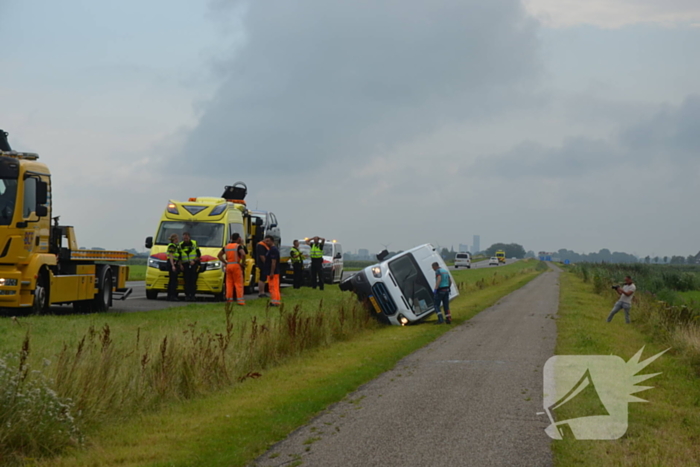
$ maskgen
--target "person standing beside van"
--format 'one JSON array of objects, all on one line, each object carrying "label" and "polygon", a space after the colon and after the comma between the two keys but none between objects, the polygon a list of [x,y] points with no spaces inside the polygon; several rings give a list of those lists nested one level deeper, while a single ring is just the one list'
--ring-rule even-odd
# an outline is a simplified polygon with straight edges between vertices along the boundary
[{"label": "person standing beside van", "polygon": [[178,277],[182,268],[180,261],[179,239],[177,234],[172,234],[169,239],[170,242],[167,247],[167,261],[169,276],[167,299],[169,301],[178,301]]},{"label": "person standing beside van", "polygon": [[293,270],[293,288],[297,289],[301,288],[303,280],[303,256],[299,248],[299,241],[295,239],[293,242],[293,246],[290,250],[290,254]]},{"label": "person standing beside van", "polygon": [[325,245],[325,238],[317,236],[306,240],[306,244],[310,246],[311,268],[311,285],[314,290],[317,286],[317,280],[318,282],[318,286],[320,290],[324,290],[323,265],[323,249]]},{"label": "person standing beside van", "polygon": [[266,267],[267,258],[267,254],[269,250],[269,246],[266,242],[267,236],[256,245],[256,265],[259,271],[258,292],[258,298],[266,297],[265,289],[265,285],[267,281],[267,275],[268,273]]},{"label": "person standing beside van", "polygon": [[268,247],[266,268],[268,273],[268,283],[270,294],[270,306],[281,307],[280,280],[280,254],[279,250],[275,245],[272,236],[266,236],[264,241]]},{"label": "person standing beside van", "polygon": [[434,302],[435,312],[438,318],[438,324],[443,324],[443,318],[440,309],[440,305],[442,304],[445,311],[445,318],[444,322],[447,324],[451,324],[451,315],[449,305],[449,298],[452,281],[451,277],[447,270],[441,268],[437,262],[433,262],[432,267],[435,272],[436,279],[434,293]]},{"label": "person standing beside van", "polygon": [[199,265],[201,254],[196,241],[191,239],[189,232],[183,232],[183,241],[179,243],[181,263],[183,268],[183,272],[185,284],[185,290],[186,300],[191,301],[195,301],[196,286],[199,270]]},{"label": "person standing beside van", "polygon": [[239,233],[232,233],[230,243],[225,246],[218,254],[218,259],[226,265],[225,271],[226,283],[226,300],[228,304],[234,301],[234,290],[236,299],[238,305],[245,305],[245,301],[243,291],[244,286],[243,279],[243,269],[245,262],[245,251],[241,244],[241,238]]}]

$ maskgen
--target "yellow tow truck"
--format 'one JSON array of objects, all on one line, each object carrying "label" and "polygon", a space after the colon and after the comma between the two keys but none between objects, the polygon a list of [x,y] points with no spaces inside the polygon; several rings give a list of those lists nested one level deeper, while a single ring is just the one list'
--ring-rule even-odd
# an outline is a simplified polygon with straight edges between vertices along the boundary
[{"label": "yellow tow truck", "polygon": [[0,129],[0,308],[24,308],[40,314],[55,304],[72,304],[75,310],[80,312],[108,310],[114,298],[125,299],[132,291],[125,286],[128,275],[128,266],[110,263],[127,261],[133,255],[123,251],[91,250],[79,249],[73,227],[59,225],[57,216],[51,226],[52,203],[50,171],[44,163],[39,162],[38,154],[13,151],[7,140],[7,133]]}]

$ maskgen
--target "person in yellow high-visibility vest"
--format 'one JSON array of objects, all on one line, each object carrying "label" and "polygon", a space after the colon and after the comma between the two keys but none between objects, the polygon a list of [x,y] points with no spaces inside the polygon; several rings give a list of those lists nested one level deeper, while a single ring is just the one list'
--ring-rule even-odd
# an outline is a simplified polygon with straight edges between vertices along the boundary
[{"label": "person in yellow high-visibility vest", "polygon": [[319,290],[324,290],[323,265],[323,250],[325,243],[325,238],[316,236],[306,240],[306,244],[310,246],[311,268],[311,285],[314,290],[318,284]]},{"label": "person in yellow high-visibility vest", "polygon": [[290,252],[291,261],[293,269],[293,286],[295,290],[301,288],[303,281],[303,263],[304,259],[303,255],[299,249],[299,241],[295,239],[293,242],[293,246],[291,247]]},{"label": "person in yellow high-visibility vest", "polygon": [[243,293],[244,286],[243,281],[243,270],[245,263],[245,251],[241,243],[242,241],[239,233],[233,233],[229,242],[219,253],[217,258],[225,264],[226,290],[226,299],[227,303],[233,302],[235,293],[236,301],[238,305],[245,305],[245,301]]},{"label": "person in yellow high-visibility vest", "polygon": [[182,269],[180,261],[179,239],[177,234],[172,234],[169,239],[170,241],[167,248],[167,263],[169,274],[168,290],[167,301],[178,301],[178,276]]},{"label": "person in yellow high-visibility vest", "polygon": [[185,282],[185,292],[186,300],[190,301],[194,301],[197,288],[197,282],[201,253],[196,241],[191,238],[189,232],[183,232],[182,236],[183,240],[179,243],[181,263]]}]

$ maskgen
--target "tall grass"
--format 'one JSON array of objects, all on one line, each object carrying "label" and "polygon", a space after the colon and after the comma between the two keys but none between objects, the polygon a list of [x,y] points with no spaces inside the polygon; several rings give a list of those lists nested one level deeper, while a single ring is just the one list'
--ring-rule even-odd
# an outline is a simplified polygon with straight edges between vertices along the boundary
[{"label": "tall grass", "polygon": [[[380,326],[352,294],[332,293],[317,301],[318,296],[307,290],[289,294],[289,299],[281,309],[265,308],[254,303],[244,309],[216,305],[185,315],[189,317],[175,326],[171,321],[153,329],[153,319],[170,320],[161,314],[154,318],[130,315],[111,319],[118,321],[138,322],[139,326],[125,327],[117,324],[89,325],[84,332],[70,331],[69,343],[62,342],[57,350],[36,349],[33,362],[48,357],[41,372],[23,371],[25,388],[39,383],[70,411],[72,436],[57,436],[50,449],[41,448],[35,444],[2,438],[4,425],[0,425],[0,437],[5,453],[19,458],[49,455],[80,444],[80,432],[89,434],[105,424],[123,421],[136,415],[153,411],[170,402],[197,398],[237,384],[247,379],[260,377],[265,371],[305,352],[346,340]],[[516,276],[523,276],[547,267],[542,263],[520,263],[491,271],[461,271],[455,274],[460,291],[473,291],[499,285]],[[29,408],[16,406],[8,398],[11,409],[3,420],[14,424]],[[31,423],[21,426],[27,439],[42,439],[45,435]],[[63,326],[75,321],[54,322],[53,334],[64,332]],[[26,339],[22,359],[29,361],[30,342]],[[54,423],[54,430],[65,433],[66,428]],[[32,326],[28,320],[16,326]],[[201,322],[191,320],[199,315]],[[212,320],[212,313],[219,316]]]},{"label": "tall grass", "polygon": [[482,290],[488,287],[500,284],[515,276],[528,274],[537,271],[543,271],[548,269],[546,263],[538,261],[531,266],[515,270],[506,270],[506,272],[500,269],[493,270],[493,274],[484,275],[478,279],[469,282],[465,280],[456,280],[457,287],[460,293]]},{"label": "tall grass", "polygon": [[[66,407],[64,413],[74,418],[75,433],[51,444],[49,449],[26,440],[37,440],[44,437],[45,427],[30,423],[35,412],[16,397],[1,397],[0,402],[0,442],[0,456],[38,456],[55,453],[66,447],[75,446],[78,430],[88,431],[108,421],[117,421],[152,410],[167,402],[194,398],[260,375],[262,371],[302,352],[346,339],[362,331],[377,326],[376,321],[350,296],[339,306],[325,307],[322,300],[316,309],[306,310],[299,304],[289,309],[271,312],[269,308],[263,317],[253,316],[244,321],[234,321],[232,307],[223,304],[220,325],[213,329],[200,329],[195,321],[189,324],[182,330],[162,336],[158,341],[143,338],[139,329],[131,339],[119,339],[122,344],[117,345],[109,325],[97,328],[91,325],[75,345],[64,344],[54,362],[48,362],[43,372],[31,372],[21,365],[19,374],[24,388],[40,387]],[[24,438],[15,437],[5,426],[16,426],[20,421]],[[22,361],[26,362],[30,347],[28,338],[22,354]],[[0,388],[10,379],[0,373]],[[67,430],[54,423],[55,432]]]},{"label": "tall grass", "polygon": [[51,387],[51,383],[39,370],[32,370],[27,361],[29,353],[29,339],[25,338],[20,353],[0,358],[0,465],[11,465],[19,462],[23,453],[35,453],[39,455],[50,455],[58,453],[67,446],[79,446],[83,440],[82,434],[74,417],[75,410],[70,399],[58,395]]},{"label": "tall grass", "polygon": [[669,344],[687,357],[692,365],[700,372],[700,310],[694,302],[687,303],[679,293],[700,290],[700,278],[693,268],[655,266],[640,264],[595,264],[581,263],[572,268],[584,281],[590,283],[596,293],[610,296],[612,301],[616,295],[611,289],[611,284],[619,284],[626,275],[631,275],[637,288],[634,299],[632,312],[634,321],[642,325],[646,333],[652,337]]}]

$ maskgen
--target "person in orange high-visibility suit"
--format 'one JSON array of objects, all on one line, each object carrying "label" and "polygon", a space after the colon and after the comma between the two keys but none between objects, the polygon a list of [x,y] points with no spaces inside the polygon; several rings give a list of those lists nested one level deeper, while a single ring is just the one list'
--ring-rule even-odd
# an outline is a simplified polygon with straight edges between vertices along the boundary
[{"label": "person in orange high-visibility suit", "polygon": [[226,266],[225,270],[226,284],[226,300],[228,304],[234,301],[234,289],[237,305],[245,305],[245,301],[243,293],[244,288],[243,275],[243,270],[245,266],[245,251],[241,243],[241,236],[237,233],[231,234],[231,240],[219,253],[218,257]]},{"label": "person in orange high-visibility suit", "polygon": [[281,307],[280,280],[280,253],[271,236],[266,236],[264,240],[265,244],[269,247],[266,257],[266,265],[268,273],[268,285],[270,292],[270,306]]}]

